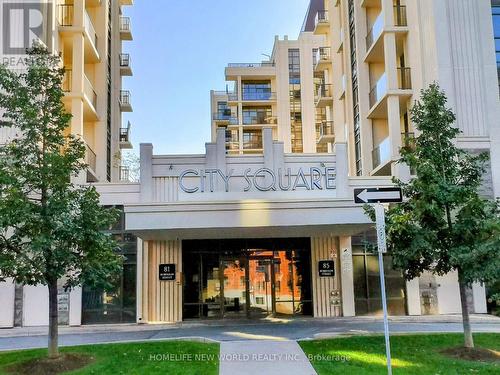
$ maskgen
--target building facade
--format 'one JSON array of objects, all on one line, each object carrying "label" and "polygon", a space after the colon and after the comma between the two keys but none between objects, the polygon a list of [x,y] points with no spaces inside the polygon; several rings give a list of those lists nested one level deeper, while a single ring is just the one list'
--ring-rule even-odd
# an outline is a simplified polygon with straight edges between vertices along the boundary
[{"label": "building facade", "polygon": [[[132,40],[130,18],[123,15],[124,6],[134,5],[132,0],[5,0],[0,3],[0,18],[3,23],[1,61],[11,69],[21,72],[26,69],[24,62],[25,50],[35,40],[41,41],[52,52],[61,56],[61,64],[66,69],[63,84],[65,109],[73,115],[68,131],[85,141],[87,170],[78,177],[76,182],[116,182],[127,180],[127,169],[121,164],[121,150],[132,148],[130,137],[130,123],[123,125],[122,113],[132,111],[130,91],[122,89],[122,78],[132,75],[130,55],[122,52],[122,42]],[[0,293],[5,304],[0,313],[0,326],[48,324],[48,314],[38,314],[47,304],[47,291],[45,287],[25,287],[8,283],[0,283]],[[70,316],[69,311],[81,310],[81,289],[72,292],[71,304],[69,294],[61,292],[61,324],[81,324],[80,313],[77,320]],[[0,128],[0,143],[5,143],[17,135],[15,129]],[[129,237],[121,236],[118,240],[125,244],[131,241]]]},{"label": "building facade", "polygon": [[[174,322],[195,319],[309,315],[315,317],[331,317],[380,314],[381,306],[377,260],[366,245],[374,241],[373,225],[353,199],[353,189],[391,186],[391,177],[410,178],[409,168],[395,163],[402,145],[417,134],[408,112],[421,90],[436,80],[445,91],[462,133],[456,143],[471,152],[490,151],[490,166],[484,180],[484,195],[500,197],[500,109],[491,4],[489,0],[402,1],[398,0],[311,0],[298,40],[277,39],[268,62],[228,64],[225,71],[229,89],[211,92],[212,138],[202,155],[154,155],[152,144],[140,145],[141,174],[139,183],[96,184],[103,204],[123,208],[121,225],[113,233],[129,244],[126,251],[130,266],[122,281],[121,297],[75,290],[69,297],[69,324],[83,324],[92,316],[117,315],[116,322],[128,317],[140,323]],[[414,315],[460,313],[461,307],[456,273],[440,276],[427,274],[408,282],[392,268],[390,255],[384,256],[389,312],[394,315]],[[467,297],[472,312],[486,313],[485,287],[473,284]],[[116,299],[121,305],[111,306]]]}]

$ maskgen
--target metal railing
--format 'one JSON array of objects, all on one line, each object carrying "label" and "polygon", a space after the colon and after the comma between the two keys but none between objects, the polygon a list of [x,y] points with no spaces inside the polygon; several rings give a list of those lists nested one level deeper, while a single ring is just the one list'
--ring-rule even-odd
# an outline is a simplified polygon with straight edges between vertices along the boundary
[{"label": "metal railing", "polygon": [[97,95],[92,84],[86,75],[84,75],[85,82],[84,87],[84,93],[87,97],[95,109],[97,109]]},{"label": "metal railing", "polygon": [[379,79],[375,85],[372,88],[369,94],[369,103],[371,109],[383,96],[384,96],[387,91],[387,77],[385,73],[379,78]]},{"label": "metal railing", "polygon": [[331,98],[332,96],[332,84],[320,84],[316,85],[316,100],[320,100],[322,98]]},{"label": "metal railing", "polygon": [[98,37],[91,19],[86,10],[85,13],[85,29],[86,29],[95,48],[97,49],[97,47]]},{"label": "metal railing", "polygon": [[394,25],[397,26],[407,26],[407,17],[406,6],[404,5],[395,5],[394,8]]},{"label": "metal railing", "polygon": [[119,177],[120,181],[129,182],[130,180],[130,171],[129,167],[124,166],[120,166],[119,169]]},{"label": "metal railing", "polygon": [[131,17],[120,16],[120,32],[129,32],[131,31],[130,18]]},{"label": "metal railing", "polygon": [[334,132],[333,125],[333,121],[322,121],[319,128],[320,133],[320,137],[327,136],[333,136]]},{"label": "metal railing", "polygon": [[96,154],[90,147],[89,145],[85,143],[86,150],[85,155],[85,162],[91,170],[95,172],[96,170],[96,158],[97,160]]},{"label": "metal railing", "polygon": [[259,63],[229,63],[227,67],[232,68],[253,68],[270,67],[274,67],[276,63],[272,62],[261,62]]},{"label": "metal railing", "polygon": [[322,61],[329,61],[331,58],[331,51],[330,47],[321,47],[319,48],[318,48],[315,54],[315,58],[316,64],[317,64]]},{"label": "metal railing", "polygon": [[328,23],[328,11],[326,10],[321,10],[319,11],[318,11],[315,17],[315,28],[318,24],[323,23]]},{"label": "metal railing", "polygon": [[384,24],[383,14],[381,12],[378,17],[376,19],[373,25],[366,35],[366,48],[367,52],[370,49],[374,42],[379,36],[382,32]]},{"label": "metal railing", "polygon": [[386,137],[379,145],[373,149],[372,154],[373,169],[390,160],[391,151],[390,148],[390,139]]},{"label": "metal railing", "polygon": [[411,68],[407,67],[399,67],[397,68],[398,72],[398,88],[401,89],[410,89],[412,88],[411,75]]},{"label": "metal railing", "polygon": [[73,26],[74,18],[74,6],[71,4],[59,4],[57,7],[57,14],[58,22],[60,26]]},{"label": "metal railing", "polygon": [[131,63],[130,58],[130,54],[126,53],[120,53],[119,56],[120,67],[130,67]]},{"label": "metal railing", "polygon": [[131,105],[131,96],[130,91],[126,90],[120,90],[120,95],[119,99],[120,101],[120,105],[124,106],[125,105]]},{"label": "metal railing", "polygon": [[130,138],[130,124],[129,122],[129,126],[125,128],[120,128],[120,132],[119,137],[120,142],[125,142],[123,143],[129,142]]},{"label": "metal railing", "polygon": [[72,90],[72,70],[70,69],[65,69],[65,70],[62,82],[62,90],[65,92],[71,92]]}]

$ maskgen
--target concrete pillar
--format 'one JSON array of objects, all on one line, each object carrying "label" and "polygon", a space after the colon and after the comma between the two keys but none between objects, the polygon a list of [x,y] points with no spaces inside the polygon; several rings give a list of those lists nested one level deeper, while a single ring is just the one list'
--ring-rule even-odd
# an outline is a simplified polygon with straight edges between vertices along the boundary
[{"label": "concrete pillar", "polygon": [[421,315],[420,293],[419,282],[419,278],[415,278],[409,281],[406,281],[407,308],[408,315]]},{"label": "concrete pillar", "polygon": [[140,143],[140,190],[141,202],[152,202],[153,198],[153,184],[152,167],[152,163],[153,145],[150,143]]},{"label": "concrete pillar", "polygon": [[355,316],[354,286],[353,279],[353,271],[352,254],[351,237],[347,236],[339,237],[340,250],[341,276],[342,300],[343,316]]},{"label": "concrete pillar", "polygon": [[80,286],[72,289],[70,293],[69,300],[69,326],[80,326],[82,323],[82,287]]},{"label": "concrete pillar", "polygon": [[482,313],[487,314],[486,293],[484,285],[484,284],[477,283],[473,283],[472,286],[473,299],[474,309],[474,313]]},{"label": "concrete pillar", "polygon": [[0,310],[0,328],[9,328],[14,326],[14,314],[15,288],[15,284],[12,279],[8,279],[5,281],[0,283],[0,301],[2,301],[2,307]]}]

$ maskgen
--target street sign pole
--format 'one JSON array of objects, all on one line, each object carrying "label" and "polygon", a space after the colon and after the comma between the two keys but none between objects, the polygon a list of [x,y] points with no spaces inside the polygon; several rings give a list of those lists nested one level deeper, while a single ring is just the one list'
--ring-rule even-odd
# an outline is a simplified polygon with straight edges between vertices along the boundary
[{"label": "street sign pole", "polygon": [[385,209],[383,204],[378,203],[374,205],[376,217],[376,225],[377,233],[378,251],[379,269],[381,293],[383,312],[384,330],[386,351],[388,375],[392,375],[391,357],[389,333],[388,317],[387,308],[386,295],[385,280],[383,260],[383,254],[387,252],[386,243],[385,216]]}]

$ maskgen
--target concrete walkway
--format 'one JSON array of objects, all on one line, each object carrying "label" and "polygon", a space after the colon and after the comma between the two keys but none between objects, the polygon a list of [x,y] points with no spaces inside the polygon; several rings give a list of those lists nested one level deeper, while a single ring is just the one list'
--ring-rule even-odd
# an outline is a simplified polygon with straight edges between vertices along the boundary
[{"label": "concrete walkway", "polygon": [[314,375],[316,373],[306,356],[296,341],[272,341],[254,340],[252,341],[236,341],[222,342],[220,349],[220,375],[232,375],[236,374],[247,375],[263,374],[270,375],[278,374],[281,375]]}]

